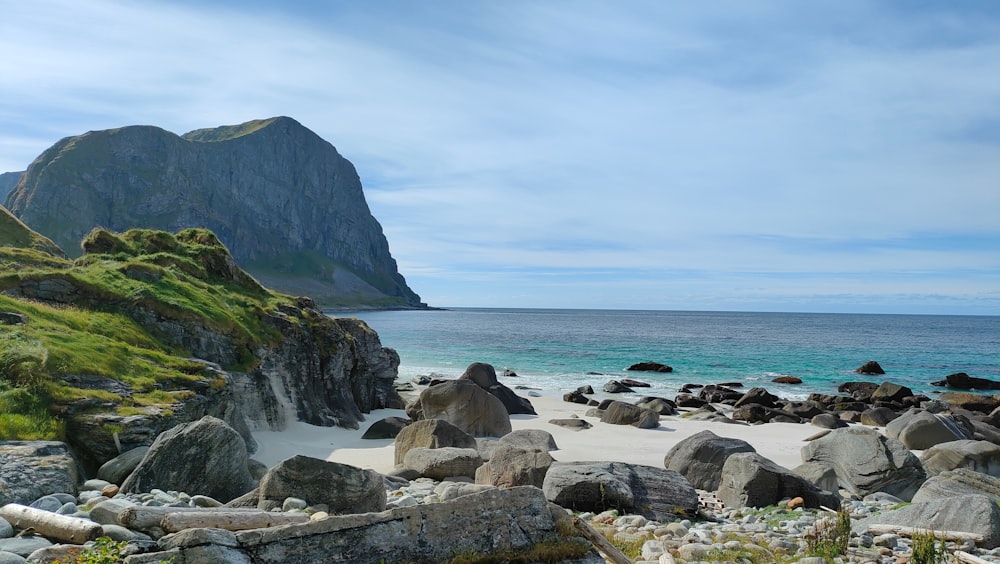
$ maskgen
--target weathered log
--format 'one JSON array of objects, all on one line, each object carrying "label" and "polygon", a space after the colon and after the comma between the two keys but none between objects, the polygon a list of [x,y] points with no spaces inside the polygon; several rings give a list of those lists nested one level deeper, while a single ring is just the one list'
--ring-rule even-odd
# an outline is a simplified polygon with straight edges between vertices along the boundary
[{"label": "weathered log", "polygon": [[169,513],[163,516],[159,526],[164,532],[171,533],[192,528],[215,528],[235,531],[264,528],[293,523],[299,523],[309,521],[309,515],[305,513],[282,513],[261,511],[251,512],[236,512],[223,510],[207,512],[183,512]]},{"label": "weathered log", "polygon": [[188,507],[144,506],[132,506],[124,509],[117,514],[117,521],[119,525],[135,530],[144,531],[160,527],[163,516],[174,513],[203,513],[218,512],[239,513],[258,512],[257,508],[210,508]]},{"label": "weathered log", "polygon": [[14,503],[10,503],[0,508],[0,516],[11,524],[15,529],[33,529],[35,533],[60,542],[72,544],[82,544],[96,539],[103,535],[103,527],[99,524],[87,520],[42,510]]},{"label": "weathered log", "polygon": [[968,532],[941,530],[935,530],[923,528],[883,524],[870,524],[867,529],[872,535],[890,534],[894,534],[907,537],[911,537],[916,534],[932,535],[936,538],[948,541],[960,541],[971,540],[976,543],[982,543],[984,539],[983,535]]},{"label": "weathered log", "polygon": [[954,554],[958,562],[962,563],[971,564],[992,564],[992,562],[986,560],[966,552],[959,550],[954,552]]},{"label": "weathered log", "polygon": [[626,556],[623,552],[609,542],[607,538],[585,521],[577,517],[573,517],[573,524],[594,547],[599,551],[605,555],[606,559],[614,564],[632,564],[632,560]]}]

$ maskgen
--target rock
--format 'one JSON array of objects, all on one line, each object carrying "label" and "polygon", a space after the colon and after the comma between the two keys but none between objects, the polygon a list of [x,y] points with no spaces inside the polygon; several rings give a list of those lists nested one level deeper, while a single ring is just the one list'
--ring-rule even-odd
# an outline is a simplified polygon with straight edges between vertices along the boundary
[{"label": "rock", "polygon": [[1000,477],[1000,445],[988,441],[966,440],[957,440],[935,444],[927,449],[920,457],[921,462],[928,474],[932,476],[948,470],[959,468],[967,468],[971,470],[993,476]]},{"label": "rock", "polygon": [[980,495],[964,495],[911,504],[897,509],[883,512],[875,516],[855,521],[852,525],[852,530],[859,532],[866,530],[867,526],[872,523],[909,526],[917,529],[962,531],[981,535],[985,538],[980,546],[990,549],[1000,546],[1000,507],[991,497]]},{"label": "rock", "polygon": [[826,412],[824,406],[818,402],[806,400],[807,401],[785,401],[782,407],[782,411],[795,417],[801,420],[808,420],[816,416]]},{"label": "rock", "polygon": [[739,407],[748,404],[757,404],[766,407],[775,408],[780,398],[761,387],[754,387],[743,394],[735,403],[733,407]]},{"label": "rock", "polygon": [[603,390],[606,393],[630,393],[634,392],[634,390],[625,385],[621,381],[615,380],[610,380],[604,385]]},{"label": "rock", "polygon": [[568,392],[563,395],[563,400],[566,402],[575,403],[579,404],[586,405],[590,402],[589,398],[585,397],[579,390],[573,390],[575,391]]},{"label": "rock", "polygon": [[407,414],[412,420],[431,419],[440,419],[445,420],[472,436],[490,436],[499,437],[511,432],[510,417],[504,404],[494,396],[469,380],[453,380],[429,387],[422,391],[417,401],[407,407]]},{"label": "rock", "polygon": [[0,551],[0,564],[24,564],[28,561],[23,557],[14,553],[6,551]]},{"label": "rock", "polygon": [[827,464],[815,462],[806,462],[792,469],[793,472],[801,476],[821,490],[832,492],[837,492],[839,488],[839,480],[835,470]]},{"label": "rock", "polygon": [[881,375],[886,373],[879,364],[879,363],[873,360],[869,360],[861,366],[854,371],[860,374],[873,375]]},{"label": "rock", "polygon": [[14,530],[11,524],[0,516],[0,539],[14,537]]},{"label": "rock", "polygon": [[612,401],[601,416],[601,422],[616,425],[631,425],[640,428],[654,428],[659,426],[659,413],[620,401]]},{"label": "rock", "polygon": [[582,394],[590,394],[590,395],[594,394],[594,390],[592,386],[590,385],[583,385],[574,390]]},{"label": "rock", "polygon": [[29,557],[32,553],[38,550],[53,546],[54,543],[40,536],[23,536],[4,539],[0,539],[0,551],[12,553],[25,558]]},{"label": "rock", "polygon": [[885,436],[867,427],[850,427],[831,431],[826,435],[807,444],[801,450],[803,463],[816,462],[828,466],[836,472],[841,488],[861,496],[880,491],[894,495],[904,500],[909,500],[926,478],[926,474],[918,458],[899,441]]},{"label": "rock", "polygon": [[632,388],[644,388],[651,387],[651,384],[637,380],[626,378],[622,378],[621,382],[624,386]]},{"label": "rock", "polygon": [[535,415],[536,413],[532,405],[528,399],[517,396],[513,390],[498,382],[495,370],[491,364],[477,362],[469,365],[466,370],[458,379],[472,381],[486,391],[498,398],[503,404],[509,414],[524,414]]},{"label": "rock", "polygon": [[627,368],[628,371],[644,371],[665,373],[669,373],[673,371],[673,368],[664,364],[656,362],[640,362],[632,365]]},{"label": "rock", "polygon": [[516,486],[529,485],[542,488],[546,474],[553,461],[552,457],[545,451],[508,444],[500,444],[494,452],[489,461],[478,468],[475,472],[475,479],[477,484],[486,484],[498,487],[507,488]]},{"label": "rock", "polygon": [[775,383],[790,384],[801,384],[802,382],[801,378],[793,376],[779,376],[772,379],[771,381]]},{"label": "rock", "polygon": [[15,441],[0,441],[0,506],[10,503],[27,504],[47,494],[70,492],[75,494],[78,480],[77,464],[65,443],[53,441]]},{"label": "rock", "polygon": [[403,467],[415,470],[425,477],[440,481],[452,477],[460,477],[475,478],[477,468],[484,462],[476,449],[449,447],[433,448],[424,448],[418,447],[408,450],[404,457]]},{"label": "rock", "polygon": [[820,428],[831,429],[847,427],[848,423],[837,416],[829,413],[823,413],[815,416],[810,420],[811,424]]},{"label": "rock", "polygon": [[0,325],[23,325],[28,323],[29,319],[27,315],[15,312],[4,311],[0,313]]},{"label": "rock", "polygon": [[877,427],[883,427],[899,416],[896,412],[886,407],[876,407],[864,410],[860,416],[860,422],[865,425]]},{"label": "rock", "polygon": [[616,509],[622,512],[639,514],[649,519],[664,521],[673,519],[680,515],[693,515],[698,506],[697,493],[684,477],[674,471],[652,467],[614,462],[582,462],[560,463],[556,462],[550,467],[542,488],[547,499],[563,507],[576,511],[591,511],[598,512],[610,509]]},{"label": "rock", "polygon": [[960,423],[950,416],[933,414],[921,410],[917,410],[902,414],[886,425],[885,432],[887,436],[898,439],[908,448],[915,450],[923,450],[940,443],[972,438],[972,433]]},{"label": "rock", "polygon": [[709,403],[725,403],[732,405],[742,397],[743,393],[723,385],[709,385],[702,388],[699,392],[699,397]]},{"label": "rock", "polygon": [[970,390],[974,389],[981,390],[991,390],[1000,389],[1000,381],[996,381],[982,378],[970,377],[966,372],[959,372],[948,375],[943,381],[932,382],[931,384],[937,386],[944,386],[955,389]]},{"label": "rock", "polygon": [[363,435],[361,439],[394,439],[402,429],[412,421],[399,417],[387,417],[373,423],[366,431]]},{"label": "rock", "polygon": [[493,486],[482,484],[444,481],[434,488],[434,492],[439,501],[449,501],[464,496],[474,494],[496,488]]},{"label": "rock", "polygon": [[873,382],[846,382],[838,386],[838,392],[851,394],[854,399],[864,401],[868,401],[878,385]]},{"label": "rock", "polygon": [[122,453],[101,465],[97,472],[97,477],[103,480],[116,484],[121,485],[132,472],[149,450],[148,446],[142,446],[130,449]]},{"label": "rock", "polygon": [[988,414],[1000,407],[1000,394],[989,396],[991,395],[976,394],[965,392],[943,392],[937,396],[942,401],[946,402],[949,406],[962,408],[970,411]]},{"label": "rock", "polygon": [[499,439],[499,443],[527,449],[532,449],[547,452],[559,449],[551,433],[540,429],[520,429],[507,434]]},{"label": "rock", "polygon": [[651,410],[661,415],[677,415],[677,406],[673,401],[666,398],[646,396],[636,401],[635,405],[642,408]]},{"label": "rock", "polygon": [[688,393],[680,393],[674,399],[675,403],[678,407],[691,408],[701,408],[708,404],[707,401],[695,395]]},{"label": "rock", "polygon": [[405,427],[397,436],[395,440],[395,453],[394,462],[396,466],[402,465],[407,451],[416,447],[429,448],[454,447],[475,449],[477,445],[476,439],[447,421],[440,419],[430,419],[417,421]]},{"label": "rock", "polygon": [[776,504],[783,499],[801,497],[804,501],[805,506],[813,508],[823,506],[834,508],[839,507],[839,499],[831,493],[819,490],[815,485],[801,476],[779,466],[772,461],[755,452],[742,452],[733,454],[727,458],[722,468],[717,497],[728,508],[751,507],[764,507]]},{"label": "rock", "polygon": [[159,436],[136,468],[121,485],[121,490],[128,493],[147,492],[154,488],[169,489],[208,496],[225,501],[231,500],[254,488],[254,481],[249,473],[245,443],[238,433],[219,419],[207,416],[197,421],[179,425]]},{"label": "rock", "polygon": [[[776,408],[770,408],[757,404],[743,404],[735,409],[731,415],[732,419],[739,421],[744,421],[751,424],[767,423],[776,420],[781,421],[782,418],[788,418],[790,415]],[[796,418],[796,423],[801,421]]]},{"label": "rock", "polygon": [[985,495],[1000,503],[1000,477],[992,476],[966,468],[959,467],[953,470],[945,470],[934,476],[928,478],[913,497],[913,502],[921,502],[964,495]]},{"label": "rock", "polygon": [[578,431],[592,428],[592,424],[583,419],[575,418],[567,418],[563,419],[552,419],[548,421],[548,423],[573,430]]},{"label": "rock", "polygon": [[136,505],[136,502],[123,498],[107,499],[92,506],[89,511],[91,520],[100,524],[120,524],[118,520],[118,514],[123,510],[129,507]]},{"label": "rock", "polygon": [[364,470],[348,465],[298,455],[281,462],[269,470],[255,490],[258,500],[255,507],[267,511],[281,507],[287,497],[298,497],[304,499],[311,505],[326,505],[330,514],[377,512],[386,508],[386,493],[381,475],[371,470]]},{"label": "rock", "polygon": [[902,402],[905,398],[913,396],[913,392],[910,388],[890,382],[883,382],[871,393],[870,400],[874,402],[877,401]]}]

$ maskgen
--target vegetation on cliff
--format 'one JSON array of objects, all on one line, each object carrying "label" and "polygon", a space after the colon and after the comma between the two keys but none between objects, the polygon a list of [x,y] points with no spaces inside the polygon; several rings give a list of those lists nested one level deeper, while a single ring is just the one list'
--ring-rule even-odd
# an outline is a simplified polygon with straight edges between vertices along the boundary
[{"label": "vegetation on cliff", "polygon": [[[172,339],[154,329],[171,325],[143,323],[143,319],[172,320],[225,336],[239,352],[234,367],[254,363],[253,350],[262,343],[279,336],[261,320],[263,313],[295,300],[265,289],[239,268],[213,233],[203,229],[186,229],[175,235],[161,231],[133,230],[118,235],[98,228],[83,241],[84,255],[72,262],[35,249],[0,247],[0,304],[4,325],[0,325],[0,439],[59,439],[64,427],[60,417],[69,409],[95,409],[126,415],[150,407],[165,409],[193,394],[191,384],[220,385],[219,376]],[[96,381],[106,382],[101,387],[87,384]]]}]

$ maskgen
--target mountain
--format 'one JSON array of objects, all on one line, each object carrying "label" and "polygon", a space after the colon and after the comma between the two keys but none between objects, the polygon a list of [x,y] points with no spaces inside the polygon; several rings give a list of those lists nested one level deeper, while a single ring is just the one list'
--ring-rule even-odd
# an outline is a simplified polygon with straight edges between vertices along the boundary
[{"label": "mountain", "polygon": [[59,257],[64,256],[62,250],[52,241],[27,227],[24,223],[10,213],[7,209],[0,207],[0,247],[6,247],[9,254],[15,252],[19,249],[27,249],[44,252]]},{"label": "mountain", "polygon": [[10,172],[0,173],[0,197],[1,195],[4,199],[16,185],[24,174],[24,170],[20,172]]},{"label": "mountain", "polygon": [[352,164],[338,153],[335,147],[293,119],[277,117],[230,126],[196,130],[180,136],[154,126],[131,126],[67,137],[42,153],[30,166],[6,200],[7,208],[27,225],[49,237],[72,257],[80,255],[80,240],[96,226],[119,232],[136,227],[174,232],[187,228],[206,228],[214,232],[247,271],[265,285],[292,295],[308,295],[324,306],[426,307],[399,274],[381,227],[368,208],[358,174]]}]

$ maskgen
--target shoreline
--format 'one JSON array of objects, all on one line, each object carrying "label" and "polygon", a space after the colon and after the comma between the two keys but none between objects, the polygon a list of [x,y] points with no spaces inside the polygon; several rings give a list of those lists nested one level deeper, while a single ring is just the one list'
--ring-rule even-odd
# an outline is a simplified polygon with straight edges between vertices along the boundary
[{"label": "shoreline", "polygon": [[[762,455],[790,470],[801,463],[800,448],[806,444],[805,439],[824,430],[811,424],[771,423],[759,425],[745,425],[686,419],[681,416],[660,416],[660,428],[642,429],[626,425],[612,425],[584,415],[591,407],[564,401],[554,392],[526,396],[539,415],[511,415],[512,429],[541,429],[551,433],[559,449],[550,453],[555,460],[562,462],[587,461],[611,461],[662,467],[664,455],[679,441],[703,430],[709,430],[722,437],[738,438],[747,441]],[[333,427],[320,427],[298,422],[291,423],[285,431],[254,431],[253,436],[259,447],[252,457],[270,467],[282,460],[298,454],[387,473],[394,468],[394,439],[367,440],[360,438],[371,424],[385,417],[407,417],[403,410],[380,409],[372,411],[356,430]],[[594,427],[584,430],[572,430],[549,423],[549,419],[563,419],[578,417],[591,423]]]}]

